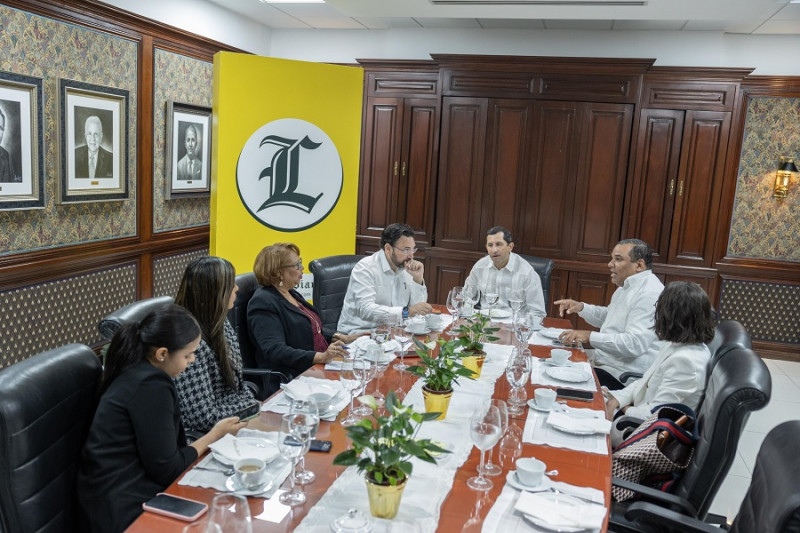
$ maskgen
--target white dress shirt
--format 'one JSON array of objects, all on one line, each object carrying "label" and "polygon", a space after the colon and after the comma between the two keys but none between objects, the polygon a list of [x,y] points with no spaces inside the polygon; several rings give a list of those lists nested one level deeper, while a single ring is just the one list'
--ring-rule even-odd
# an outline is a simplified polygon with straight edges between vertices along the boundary
[{"label": "white dress shirt", "polygon": [[644,373],[655,359],[663,344],[657,338],[653,329],[655,304],[664,287],[660,280],[649,269],[629,276],[624,282],[623,286],[616,289],[608,307],[585,304],[579,315],[591,325],[600,328],[600,332],[591,332],[589,341],[594,349],[587,352],[595,367],[603,369],[617,378],[624,372],[633,372]]},{"label": "white dress shirt", "polygon": [[410,274],[403,269],[393,271],[383,250],[379,251],[359,261],[353,269],[338,324],[338,330],[347,334],[366,331],[381,323],[401,318],[403,307],[427,301],[427,289],[425,285],[416,283]]},{"label": "white dress shirt", "polygon": [[515,253],[511,252],[507,264],[501,269],[497,269],[488,255],[482,258],[476,262],[465,282],[465,286],[470,285],[476,286],[481,292],[482,298],[481,307],[488,310],[488,304],[483,300],[483,296],[487,291],[487,287],[491,285],[497,288],[499,299],[493,308],[509,308],[508,299],[509,292],[513,289],[523,289],[524,291],[527,309],[538,316],[546,316],[545,304],[543,296],[541,281],[537,273],[530,264]]},{"label": "white dress shirt", "polygon": [[706,344],[689,344],[667,343],[654,362],[643,376],[621,390],[609,391],[612,396],[617,399],[621,407],[630,406],[626,411],[626,415],[644,419],[650,415],[653,407],[667,403],[681,403],[697,411],[704,394],[708,367],[711,355]]}]

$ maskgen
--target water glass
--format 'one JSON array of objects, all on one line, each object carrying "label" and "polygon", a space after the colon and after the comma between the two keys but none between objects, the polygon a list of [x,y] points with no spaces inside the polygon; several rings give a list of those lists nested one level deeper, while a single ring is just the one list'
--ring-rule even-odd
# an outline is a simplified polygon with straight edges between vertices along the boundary
[{"label": "water glass", "polygon": [[[293,400],[288,414],[300,414],[305,415],[307,419],[306,423],[311,426],[310,440],[315,437],[319,426],[319,415],[317,407],[315,403],[309,400]],[[305,453],[300,458],[295,470],[294,477],[296,483],[303,485],[313,482],[316,478],[314,473],[305,469],[305,465],[304,461]]]},{"label": "water glass", "polygon": [[361,418],[354,413],[354,398],[356,391],[360,389],[361,385],[361,379],[359,373],[363,367],[363,361],[357,364],[357,360],[353,357],[344,359],[339,377],[343,388],[349,392],[350,398],[350,406],[348,414],[340,423],[344,426],[350,426],[356,424]]},{"label": "water glass", "polygon": [[402,323],[395,325],[392,329],[393,336],[400,346],[400,362],[393,365],[394,369],[402,372],[409,366],[404,363],[404,356],[406,351],[410,345],[412,337],[410,333],[406,331],[406,325]]},{"label": "water glass", "polygon": [[457,321],[462,309],[464,301],[462,293],[462,287],[456,286],[449,291],[446,303],[447,308],[452,317],[451,330],[451,335],[455,334]]},{"label": "water glass", "polygon": [[484,459],[485,451],[495,445],[499,439],[501,434],[501,423],[499,411],[497,407],[486,403],[477,409],[470,419],[470,435],[474,444],[481,451],[480,464],[477,476],[469,478],[467,482],[468,487],[474,490],[485,491],[490,490],[493,486],[493,482],[484,476],[483,472],[484,468]]},{"label": "water glass", "polygon": [[525,355],[525,351],[520,351],[514,348],[506,366],[506,378],[512,389],[508,401],[508,413],[514,415],[522,414],[525,403],[526,396],[524,387],[530,377],[531,367],[531,356]]},{"label": "water glass", "polygon": [[[292,471],[288,477],[290,484],[290,490],[282,492],[279,498],[279,502],[292,507],[302,505],[306,500],[306,496],[301,489],[299,489],[295,482],[295,469],[296,465],[299,460],[307,450],[310,443],[310,438],[304,441],[296,436],[295,419],[305,415],[293,414],[286,414],[282,416],[281,425],[278,437],[278,446],[280,452],[292,466]],[[229,530],[222,528],[226,532]]]},{"label": "water glass", "polygon": [[[505,401],[497,399],[491,399],[489,404],[498,408],[501,426],[500,439],[504,435],[508,425],[508,409]],[[502,472],[502,467],[492,463],[492,457],[494,449],[493,445],[489,451],[488,460],[483,469],[483,475],[488,476],[499,476]]]},{"label": "water glass", "polygon": [[227,533],[252,533],[252,527],[251,516],[247,498],[243,496],[231,493],[220,493],[215,495],[210,506],[207,531],[221,531]]}]

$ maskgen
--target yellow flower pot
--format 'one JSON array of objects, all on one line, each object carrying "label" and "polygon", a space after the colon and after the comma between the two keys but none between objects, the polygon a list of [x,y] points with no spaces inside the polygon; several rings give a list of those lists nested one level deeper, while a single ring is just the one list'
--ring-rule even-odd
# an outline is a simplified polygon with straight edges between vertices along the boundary
[{"label": "yellow flower pot", "polygon": [[375,517],[379,518],[392,519],[397,515],[406,481],[407,477],[394,486],[390,485],[383,485],[375,483],[366,478],[367,489],[371,514]]},{"label": "yellow flower pot", "polygon": [[474,380],[480,377],[482,371],[482,367],[486,357],[486,353],[479,353],[463,357],[461,361],[464,367],[472,371]]},{"label": "yellow flower pot", "polygon": [[429,389],[427,386],[423,386],[422,391],[425,404],[426,412],[431,413],[438,412],[442,414],[435,420],[441,420],[445,418],[453,392],[452,389],[445,391],[437,391]]}]

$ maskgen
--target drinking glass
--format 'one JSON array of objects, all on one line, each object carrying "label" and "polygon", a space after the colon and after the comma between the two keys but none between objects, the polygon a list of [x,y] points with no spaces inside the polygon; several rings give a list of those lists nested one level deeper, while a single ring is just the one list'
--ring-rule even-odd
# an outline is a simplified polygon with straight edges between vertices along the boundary
[{"label": "drinking glass", "polygon": [[348,391],[350,396],[350,406],[348,414],[340,423],[344,426],[352,426],[361,419],[354,413],[354,400],[355,392],[361,387],[361,380],[359,372],[363,369],[363,361],[359,364],[355,358],[352,357],[344,359],[340,373],[340,381],[344,389]]},{"label": "drinking glass", "polygon": [[215,495],[210,506],[207,531],[219,531],[235,533],[252,533],[252,527],[251,516],[248,503],[247,498],[243,496],[231,493],[220,493]]},{"label": "drinking glass", "polygon": [[457,286],[452,288],[448,294],[446,305],[449,312],[452,316],[451,331],[451,335],[455,334],[458,317],[464,302],[462,292],[462,287]]},{"label": "drinking glass", "polygon": [[520,350],[524,349],[527,344],[533,329],[532,321],[535,320],[533,315],[525,312],[517,314],[513,322],[513,326],[514,334],[518,344],[518,349]]},{"label": "drinking glass", "polygon": [[524,352],[514,348],[508,360],[506,367],[506,378],[512,389],[509,395],[508,406],[508,413],[515,415],[523,413],[522,407],[525,403],[526,396],[524,387],[528,380],[531,370],[531,357],[524,354]]},{"label": "drinking glass", "polygon": [[509,290],[507,298],[509,305],[512,310],[512,323],[516,321],[517,314],[525,305],[525,290],[518,288],[513,288]]},{"label": "drinking glass", "polygon": [[[490,405],[497,407],[499,412],[501,427],[499,441],[505,433],[506,429],[508,426],[508,411],[506,402],[498,399],[489,400]],[[499,476],[502,472],[502,467],[492,463],[492,457],[494,449],[494,444],[489,450],[487,462],[483,469],[483,475],[488,476]]]},{"label": "drinking glass", "polygon": [[297,431],[295,420],[300,417],[304,417],[306,415],[296,414],[285,414],[282,417],[278,440],[279,452],[289,461],[292,466],[292,471],[288,477],[290,481],[290,490],[282,493],[279,498],[280,503],[294,507],[302,504],[306,501],[306,497],[302,490],[295,484],[295,468],[299,459],[307,450],[310,443],[310,438],[302,441],[303,431]]},{"label": "drinking glass", "polygon": [[496,284],[496,280],[487,280],[487,284],[483,295],[485,300],[489,307],[488,312],[488,316],[490,319],[490,325],[494,325],[492,311],[494,306],[499,300],[499,293]]},{"label": "drinking glass", "polygon": [[[319,425],[319,415],[317,407],[315,403],[308,400],[293,400],[289,412],[291,414],[300,414],[304,415],[308,418],[307,423],[313,426],[311,432],[310,439],[315,438]],[[295,470],[294,477],[297,484],[305,485],[313,482],[316,478],[315,474],[304,467],[304,461],[305,453],[300,458]]]},{"label": "drinking glass", "polygon": [[375,362],[375,386],[372,395],[379,407],[383,406],[385,402],[385,395],[380,390],[380,379],[383,373],[388,368],[388,361],[385,362],[384,351],[380,345],[372,344],[367,346],[365,357],[369,360]]},{"label": "drinking glass", "polygon": [[[357,390],[361,394],[366,394],[366,390],[370,381],[375,378],[377,371],[377,362],[364,358],[365,352],[361,352],[355,359],[360,363],[354,369],[361,382],[361,387]],[[360,417],[368,416],[372,413],[372,409],[368,405],[360,404],[354,408],[353,412]]]},{"label": "drinking glass", "polygon": [[404,356],[407,349],[410,344],[412,337],[410,333],[406,331],[406,324],[402,323],[395,325],[392,329],[392,333],[394,338],[400,346],[400,362],[393,365],[394,370],[403,371],[409,366],[404,363]]},{"label": "drinking glass", "polygon": [[381,345],[387,341],[390,337],[390,326],[388,322],[382,322],[376,326],[372,332],[371,336],[374,341],[379,345]]},{"label": "drinking glass", "polygon": [[480,299],[480,292],[477,286],[470,284],[468,284],[463,287],[462,292],[463,300],[464,304],[469,306],[470,311],[474,313],[474,308]]},{"label": "drinking glass", "polygon": [[477,409],[472,416],[470,422],[470,435],[475,445],[481,452],[480,463],[477,476],[469,478],[466,484],[473,490],[485,491],[490,490],[493,486],[492,481],[484,476],[483,472],[484,468],[484,451],[491,447],[499,440],[501,432],[501,424],[499,411],[497,407],[486,403]]},{"label": "drinking glass", "polygon": [[210,524],[207,520],[204,519],[188,524],[183,528],[182,533],[223,533],[218,524]]}]

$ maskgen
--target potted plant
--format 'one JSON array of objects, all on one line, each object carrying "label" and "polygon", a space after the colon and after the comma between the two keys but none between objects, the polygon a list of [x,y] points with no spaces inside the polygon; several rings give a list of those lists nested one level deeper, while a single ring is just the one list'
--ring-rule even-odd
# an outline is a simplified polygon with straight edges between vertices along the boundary
[{"label": "potted plant", "polygon": [[483,364],[486,354],[484,350],[484,341],[495,341],[500,339],[492,334],[500,329],[496,327],[491,327],[491,318],[482,314],[478,314],[469,318],[457,328],[456,333],[458,345],[462,350],[464,366],[474,372],[476,378],[480,376]]},{"label": "potted plant", "polygon": [[[365,473],[371,513],[374,517],[385,518],[392,518],[396,516],[407,479],[411,475],[413,466],[410,460],[413,456],[427,462],[436,463],[433,454],[450,453],[429,439],[418,439],[417,435],[422,422],[435,419],[438,413],[418,413],[408,406],[404,406],[394,393],[390,392],[386,397],[384,407],[386,414],[363,419],[345,429],[352,442],[352,448],[338,454],[333,460],[333,464],[347,466],[355,465],[360,473]],[[359,401],[372,408],[374,413],[379,413],[379,407],[373,396],[361,396]]]},{"label": "potted plant", "polygon": [[409,367],[405,370],[422,378],[424,382],[422,389],[427,413],[440,413],[436,419],[443,419],[446,415],[453,392],[453,384],[457,382],[458,377],[465,377],[473,379],[474,372],[463,365],[461,361],[462,353],[457,351],[458,344],[457,340],[437,340],[439,347],[439,354],[434,358],[425,344],[415,339],[416,351],[420,358],[422,364]]}]

